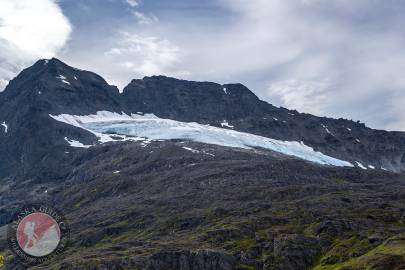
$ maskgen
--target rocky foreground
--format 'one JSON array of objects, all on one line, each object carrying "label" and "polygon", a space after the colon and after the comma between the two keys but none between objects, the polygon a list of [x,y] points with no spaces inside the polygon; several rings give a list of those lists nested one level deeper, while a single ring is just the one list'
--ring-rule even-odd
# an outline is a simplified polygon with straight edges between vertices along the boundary
[{"label": "rocky foreground", "polygon": [[[23,183],[3,185],[6,195],[2,200],[17,201],[29,186],[31,191],[26,198],[59,206],[72,225],[72,244],[63,255],[36,269],[148,269],[152,270],[295,269],[405,269],[405,183],[402,176],[382,171],[367,171],[351,168],[325,167],[259,150],[255,152],[181,142],[157,142],[143,147],[137,143],[115,144],[93,148],[75,157],[71,165],[75,167],[64,183]],[[186,145],[202,151],[194,153],[184,149]],[[8,253],[4,241],[1,248]],[[13,260],[10,256],[10,266]]]}]

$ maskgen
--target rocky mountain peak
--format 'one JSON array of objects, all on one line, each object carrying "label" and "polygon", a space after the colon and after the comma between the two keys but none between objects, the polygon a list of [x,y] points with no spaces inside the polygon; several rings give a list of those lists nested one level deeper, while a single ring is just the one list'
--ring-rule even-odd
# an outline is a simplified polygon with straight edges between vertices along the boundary
[{"label": "rocky mountain peak", "polygon": [[105,109],[114,111],[120,109],[119,100],[119,91],[115,86],[111,86],[101,77],[94,73],[77,69],[70,66],[55,58],[48,60],[39,60],[32,66],[24,70],[15,78],[11,81],[2,94],[2,97],[8,105],[4,110],[13,111],[11,107],[16,106],[21,109],[33,107],[48,113],[56,114],[61,112],[80,113],[93,113],[99,110]]},{"label": "rocky mountain peak", "polygon": [[223,85],[211,82],[201,82],[181,80],[162,76],[144,77],[139,80],[133,80],[124,90],[122,96],[129,110],[139,110],[143,112],[152,113],[162,117],[176,119],[184,121],[212,121],[220,119],[235,119],[252,115],[258,115],[263,113],[268,108],[269,104],[259,100],[257,96],[246,87],[241,84],[229,84]]}]

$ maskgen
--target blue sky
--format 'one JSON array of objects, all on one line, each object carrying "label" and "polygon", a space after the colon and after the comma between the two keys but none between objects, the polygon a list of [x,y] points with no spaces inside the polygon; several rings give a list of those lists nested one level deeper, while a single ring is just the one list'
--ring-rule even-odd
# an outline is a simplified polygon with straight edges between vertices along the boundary
[{"label": "blue sky", "polygon": [[99,73],[109,82],[122,88],[133,78],[160,74],[193,80],[215,81],[220,83],[237,82],[244,83],[261,98],[273,104],[323,116],[342,117],[362,121],[371,127],[405,131],[405,14],[405,2],[400,0],[210,0],[202,1],[184,0],[1,0],[0,5],[0,89],[22,68],[41,58],[57,57],[74,66]]}]

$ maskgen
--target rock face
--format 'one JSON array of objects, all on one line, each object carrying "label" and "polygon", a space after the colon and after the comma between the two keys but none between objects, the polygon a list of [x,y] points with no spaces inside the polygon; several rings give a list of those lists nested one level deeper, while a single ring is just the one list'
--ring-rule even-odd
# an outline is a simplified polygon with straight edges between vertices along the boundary
[{"label": "rock face", "polygon": [[196,82],[180,80],[161,76],[155,76],[153,77],[147,77],[141,80],[133,80],[128,86],[124,88],[122,97],[130,112],[138,110],[145,113],[153,113],[160,117],[165,118],[174,119],[187,122],[216,122],[224,120],[235,120],[249,117],[259,117],[267,112],[277,109],[260,100],[247,88],[240,84],[235,84],[221,85],[209,82]]},{"label": "rock face", "polygon": [[65,152],[70,151],[65,137],[89,144],[95,141],[95,137],[91,134],[82,130],[64,125],[55,121],[49,117],[49,114],[58,114],[64,112],[75,114],[89,114],[101,110],[119,111],[120,105],[118,101],[119,94],[116,88],[108,85],[102,78],[93,73],[77,70],[55,59],[39,61],[33,66],[25,70],[10,83],[4,92],[0,93],[0,121],[7,126],[7,131],[1,127],[0,134],[0,176],[17,175],[47,180],[52,179],[60,179],[67,172],[65,166],[67,158]]},{"label": "rock face", "polygon": [[96,74],[91,72],[75,69],[56,59],[49,60],[40,60],[37,63],[21,72],[17,77],[13,79],[1,94],[1,98],[5,106],[1,107],[2,116],[8,113],[12,115],[19,111],[10,111],[10,109],[23,109],[27,107],[33,107],[37,110],[52,114],[68,113],[71,114],[90,114],[100,110],[117,111],[121,109],[118,89],[107,84],[105,80]]},{"label": "rock face", "polygon": [[138,266],[139,268],[149,270],[230,270],[235,269],[236,260],[232,255],[209,251],[199,251],[197,252],[163,252],[155,254],[150,258],[143,264]]},{"label": "rock face", "polygon": [[274,257],[275,255],[274,268],[272,269],[283,270],[298,270],[307,268],[314,264],[315,261],[320,253],[320,247],[318,242],[316,238],[311,238],[300,235],[292,234],[294,235],[281,235],[277,237],[274,241]]},{"label": "rock face", "polygon": [[85,270],[89,269],[100,270],[126,269],[132,269],[155,270],[235,270],[236,260],[234,256],[228,254],[210,251],[203,251],[205,250],[193,252],[187,251],[174,251],[172,252],[168,251],[160,252],[148,257],[133,257],[133,258],[99,262],[95,265],[91,262],[86,265],[74,265],[70,263],[65,263],[61,265],[60,270]]}]

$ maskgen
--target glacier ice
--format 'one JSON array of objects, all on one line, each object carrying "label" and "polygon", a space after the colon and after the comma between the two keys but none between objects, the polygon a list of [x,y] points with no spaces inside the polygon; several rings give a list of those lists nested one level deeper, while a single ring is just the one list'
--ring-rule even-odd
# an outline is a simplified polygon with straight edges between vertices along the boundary
[{"label": "glacier ice", "polygon": [[189,140],[209,144],[248,149],[260,148],[274,151],[324,165],[343,166],[353,167],[352,163],[331,157],[317,151],[301,142],[291,141],[282,141],[242,132],[199,124],[193,122],[189,123],[166,119],[159,118],[152,114],[139,115],[135,114],[128,115],[124,113],[114,113],[105,111],[101,111],[94,115],[81,116],[64,114],[55,116],[49,115],[56,120],[85,129],[99,137],[101,143],[112,141],[114,136],[121,136],[121,139],[128,140],[140,140],[144,139],[153,140],[169,140],[176,139]]}]

